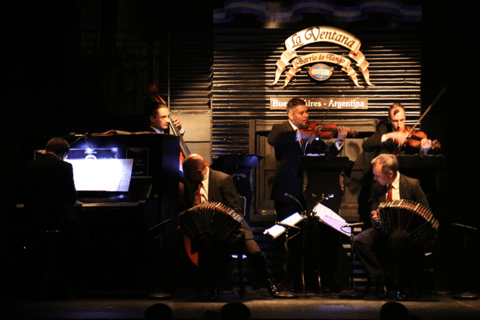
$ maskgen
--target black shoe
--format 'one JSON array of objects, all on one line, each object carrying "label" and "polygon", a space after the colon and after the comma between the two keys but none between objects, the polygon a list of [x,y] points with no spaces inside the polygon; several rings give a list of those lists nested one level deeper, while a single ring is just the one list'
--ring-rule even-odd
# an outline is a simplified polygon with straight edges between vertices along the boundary
[{"label": "black shoe", "polygon": [[269,279],[268,278],[266,287],[268,292],[272,297],[279,298],[297,298],[298,296],[285,290],[279,291],[277,287],[271,279]]},{"label": "black shoe", "polygon": [[406,301],[407,299],[406,295],[404,290],[398,290],[396,295],[396,299],[399,301]]},{"label": "black shoe", "polygon": [[210,289],[207,297],[207,301],[215,301],[219,300],[220,296],[220,291],[218,287],[216,286],[212,286]]},{"label": "black shoe", "polygon": [[271,279],[268,279],[266,285],[267,290],[270,295],[274,297],[275,296],[279,293],[277,286],[274,283]]},{"label": "black shoe", "polygon": [[383,299],[386,298],[387,294],[387,290],[385,284],[385,276],[378,276],[380,277],[376,277],[376,294],[379,299]]}]

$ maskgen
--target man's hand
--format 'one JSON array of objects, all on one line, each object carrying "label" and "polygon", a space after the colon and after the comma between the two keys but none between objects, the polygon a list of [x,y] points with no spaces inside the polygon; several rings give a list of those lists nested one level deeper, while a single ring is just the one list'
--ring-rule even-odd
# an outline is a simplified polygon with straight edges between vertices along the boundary
[{"label": "man's hand", "polygon": [[376,222],[380,222],[380,219],[378,213],[379,213],[379,209],[376,210],[371,212],[372,217]]},{"label": "man's hand", "polygon": [[243,233],[243,229],[239,228],[237,229],[231,233],[231,234],[226,240],[226,242],[232,244],[236,242],[242,237]]},{"label": "man's hand", "polygon": [[171,120],[173,123],[177,128],[181,128],[181,124],[180,120],[176,117],[175,116],[171,116]]},{"label": "man's hand", "polygon": [[387,139],[391,139],[395,141],[399,145],[403,145],[406,139],[407,135],[406,133],[402,132],[392,132],[385,134],[385,136]]},{"label": "man's hand", "polygon": [[349,132],[349,128],[348,128],[344,126],[339,126],[338,129],[337,140],[341,145],[345,140]]}]

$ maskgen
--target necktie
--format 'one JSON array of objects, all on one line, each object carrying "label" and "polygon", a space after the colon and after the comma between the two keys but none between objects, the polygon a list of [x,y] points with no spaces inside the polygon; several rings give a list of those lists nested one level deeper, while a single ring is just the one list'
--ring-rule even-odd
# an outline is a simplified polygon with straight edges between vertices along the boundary
[{"label": "necktie", "polygon": [[[301,137],[299,141],[299,142],[302,149],[304,148],[305,143],[303,139]],[[296,131],[299,132],[300,132],[298,128]]]},{"label": "necktie", "polygon": [[200,182],[198,186],[197,193],[197,204],[201,204],[202,202],[201,194],[202,182]]},{"label": "necktie", "polygon": [[388,191],[386,201],[393,201],[393,185],[390,185],[388,189]]}]

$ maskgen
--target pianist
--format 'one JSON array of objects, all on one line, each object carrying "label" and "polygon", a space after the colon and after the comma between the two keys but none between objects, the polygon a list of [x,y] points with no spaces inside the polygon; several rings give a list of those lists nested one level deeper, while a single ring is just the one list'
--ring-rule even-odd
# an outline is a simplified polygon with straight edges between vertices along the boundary
[{"label": "pianist", "polygon": [[19,182],[18,196],[21,204],[23,203],[29,229],[33,231],[38,230],[60,230],[72,237],[78,236],[82,229],[81,223],[74,210],[74,206],[77,198],[77,194],[74,183],[72,165],[63,160],[70,150],[68,142],[62,138],[52,138],[47,142],[45,154],[40,154],[37,159],[26,164],[21,172]]}]

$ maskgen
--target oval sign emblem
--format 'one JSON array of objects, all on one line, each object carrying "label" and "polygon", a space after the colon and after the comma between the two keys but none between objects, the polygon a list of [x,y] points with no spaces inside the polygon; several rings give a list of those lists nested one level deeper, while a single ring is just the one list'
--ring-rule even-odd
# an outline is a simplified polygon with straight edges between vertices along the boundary
[{"label": "oval sign emblem", "polygon": [[308,68],[308,72],[312,78],[319,81],[323,81],[326,80],[332,75],[333,69],[328,66],[324,64],[319,63],[312,66],[313,67]]}]

